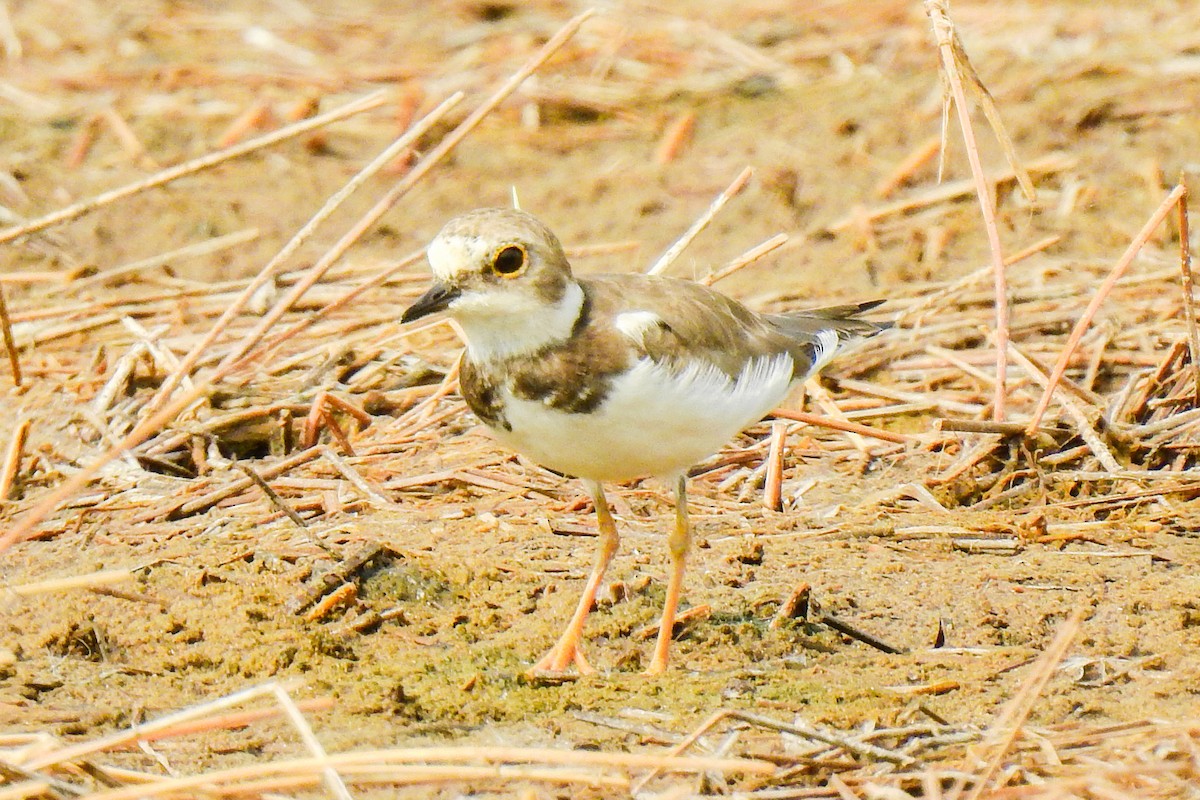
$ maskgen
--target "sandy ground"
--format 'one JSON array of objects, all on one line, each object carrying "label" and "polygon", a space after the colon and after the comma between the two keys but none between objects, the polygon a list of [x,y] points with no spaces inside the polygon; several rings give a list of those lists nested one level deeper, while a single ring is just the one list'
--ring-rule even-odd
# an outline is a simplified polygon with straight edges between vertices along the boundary
[{"label": "sandy ground", "polygon": [[[765,510],[758,490],[715,473],[694,480],[695,547],[685,600],[713,611],[680,632],[667,676],[640,677],[651,644],[637,633],[654,621],[662,600],[669,497],[650,480],[614,492],[625,543],[588,631],[588,653],[600,674],[557,684],[522,677],[566,621],[592,560],[592,517],[579,487],[507,456],[451,396],[422,425],[406,427],[404,386],[438,382],[458,352],[444,327],[401,337],[396,318],[424,281],[420,264],[223,386],[214,409],[309,403],[321,388],[367,404],[369,391],[402,398],[350,438],[374,459],[355,463],[390,503],[367,503],[331,470],[279,489],[312,519],[305,534],[251,488],[187,514],[177,504],[231,481],[222,454],[265,467],[279,459],[272,433],[248,424],[211,439],[214,476],[169,476],[122,459],[41,525],[39,537],[0,554],[0,578],[9,586],[109,569],[136,570],[116,594],[61,592],[7,600],[0,617],[0,729],[80,741],[272,679],[292,681],[297,699],[334,698],[309,720],[329,750],[425,743],[523,744],[642,751],[676,740],[716,709],[739,708],[848,729],[933,717],[985,727],[1074,608],[1088,610],[1080,633],[1032,714],[1037,724],[1195,718],[1200,709],[1199,517],[1191,494],[1092,509],[1058,493],[970,510],[982,490],[966,481],[937,491],[937,506],[897,496],[896,487],[933,484],[958,453],[884,449],[865,457],[840,434],[796,426],[787,439],[784,512]],[[313,97],[324,111],[379,86],[389,91],[383,108],[2,246],[4,289],[21,338],[45,322],[79,327],[22,349],[27,387],[15,390],[4,366],[0,442],[32,417],[24,468],[0,514],[7,528],[103,447],[90,405],[134,337],[119,319],[131,315],[180,355],[208,329],[224,301],[205,302],[204,288],[251,277],[332,192],[397,134],[414,104],[422,113],[457,88],[470,96],[420,147],[426,151],[578,8],[572,3],[345,4],[330,14],[300,3],[185,4],[8,2],[7,66],[0,78],[0,204],[15,224],[213,149],[234,118],[260,102],[278,119]],[[916,295],[985,266],[988,248],[971,193],[866,223],[867,210],[936,188],[936,158],[887,199],[875,187],[939,132],[941,89],[928,22],[919,3],[613,3],[362,238],[339,268],[359,278],[422,247],[451,214],[518,198],[570,247],[617,243],[608,253],[577,258],[580,272],[644,269],[747,164],[756,177],[671,268],[698,277],[782,230],[790,243],[719,286],[757,308]],[[998,194],[1000,231],[1007,252],[1058,235],[1034,272],[1081,288],[1062,303],[1081,310],[1097,277],[1115,260],[1179,174],[1200,164],[1200,17],[1191,3],[1156,0],[1097,8],[1087,3],[957,3],[953,9],[965,45],[1028,163],[1060,156],[1030,203],[1005,184]],[[279,720],[163,741],[110,762],[147,770],[195,771],[304,752],[293,730]],[[313,536],[341,557],[374,543],[383,548],[352,580],[357,596],[316,620],[290,610],[333,561]],[[769,625],[780,604],[803,581],[824,610],[904,651],[886,654],[809,619]],[[210,256],[170,258],[113,284],[77,288],[89,275],[251,227],[258,237]],[[308,266],[396,179],[401,167],[371,181],[295,258]],[[162,379],[162,366],[141,365],[104,437],[120,436]],[[691,113],[695,129],[667,164],[655,160],[665,131]],[[830,374],[892,384],[889,364],[835,365]],[[766,423],[730,446],[752,469],[761,463]],[[880,425],[924,435],[941,413],[924,410]],[[960,137],[952,128],[946,180],[969,177]],[[999,551],[974,550],[947,530],[1008,537]],[[995,175],[1007,167],[978,113],[984,164]],[[338,365],[382,364],[376,383],[355,384]],[[1075,538],[1036,541],[1039,515]],[[121,141],[105,109],[122,117],[145,152]],[[1173,241],[1160,237],[1148,267],[1171,265]],[[372,611],[388,618],[357,633],[345,626]],[[404,487],[403,479],[441,471],[459,476]],[[1107,397],[1121,382],[1101,375],[1094,388]],[[136,302],[85,328],[124,297]],[[309,311],[337,296],[318,287]],[[201,409],[179,431],[217,412]]]}]

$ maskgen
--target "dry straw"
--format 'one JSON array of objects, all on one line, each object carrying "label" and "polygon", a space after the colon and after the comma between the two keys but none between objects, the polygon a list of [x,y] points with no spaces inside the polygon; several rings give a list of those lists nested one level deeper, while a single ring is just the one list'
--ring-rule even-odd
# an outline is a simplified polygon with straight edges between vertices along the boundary
[{"label": "dry straw", "polygon": [[[0,471],[1,551],[30,538],[57,536],[99,513],[114,539],[130,528],[167,540],[178,522],[214,508],[265,527],[278,519],[340,556],[331,586],[303,586],[291,611],[331,620],[356,596],[368,563],[383,550],[332,547],[325,538],[348,513],[406,508],[434,518],[451,496],[542,514],[549,498],[564,506],[562,482],[467,432],[446,447],[446,424],[462,425],[456,361],[414,365],[413,352],[454,353],[454,331],[442,322],[397,331],[394,310],[415,296],[426,276],[409,271],[421,257],[417,252],[383,265],[335,269],[348,249],[564,44],[590,16],[572,19],[421,158],[311,266],[286,271],[299,248],[349,195],[446,122],[459,94],[421,116],[409,97],[404,132],[336,195],[253,278],[200,286],[164,275],[148,288],[109,286],[110,278],[154,273],[162,263],[245,245],[250,229],[95,274],[62,277],[54,293],[97,292],[84,303],[0,301],[9,368],[30,410],[14,422]],[[827,479],[796,456],[843,474],[884,464],[897,478],[875,494],[843,500],[837,520],[779,536],[946,540],[963,559],[1087,541],[1104,558],[1150,558],[1149,551],[1104,538],[1093,524],[1137,508],[1147,521],[1171,521],[1183,503],[1200,496],[1200,370],[1183,184],[1169,191],[1113,266],[1062,258],[1057,235],[1003,252],[994,217],[998,184],[1039,182],[1074,168],[1076,156],[1050,152],[1019,166],[990,96],[968,62],[945,3],[927,2],[936,49],[966,144],[972,179],[904,189],[936,152],[933,140],[922,141],[880,182],[878,203],[825,226],[832,232],[914,226],[913,218],[940,219],[953,200],[975,193],[988,242],[989,264],[960,279],[904,285],[887,306],[897,326],[833,368],[834,382],[812,387],[813,410],[782,409],[739,444],[695,469],[692,492],[706,513],[749,525],[813,511],[805,497]],[[313,729],[331,698],[294,699],[296,684],[262,685],[113,734],[63,743],[47,732],[0,735],[4,797],[256,795],[319,787],[342,798],[374,786],[566,787],[569,792],[692,791],[681,775],[716,774],[744,798],[823,797],[1173,797],[1195,787],[1200,728],[1190,723],[1038,724],[1036,707],[1089,623],[1076,611],[1026,670],[1013,701],[995,716],[950,724],[921,700],[952,689],[942,680],[893,689],[914,702],[907,718],[894,726],[836,728],[772,714],[721,708],[698,726],[666,731],[667,751],[608,752],[471,746],[328,752]],[[307,755],[175,777],[120,767],[111,755],[144,742],[258,725],[284,718]],[[381,106],[379,93],[1,231],[0,243],[10,242],[215,165]],[[667,87],[597,81],[622,48],[611,44],[591,77],[527,85],[523,100],[604,114],[619,112],[631,97],[656,98],[707,86],[687,74]],[[794,80],[790,67],[711,27],[681,24],[671,34],[705,37],[731,64],[719,79]],[[900,648],[810,604],[811,587],[795,585],[773,629],[809,623],[891,652]],[[99,591],[133,576],[122,570],[16,583],[4,593],[10,605],[75,589]],[[71,425],[95,433],[80,445],[82,469],[48,481],[38,435]],[[982,104],[1010,166],[985,174],[968,115],[970,99]],[[665,269],[747,184],[747,168],[651,268]],[[805,238],[780,233],[703,279],[713,283]],[[1179,212],[1180,252],[1135,269],[1174,208]],[[668,124],[658,151],[661,162],[679,159],[697,121],[684,113]],[[404,614],[398,606],[338,620],[337,636],[359,637]],[[219,447],[246,440],[275,453],[227,469]],[[115,111],[96,120],[122,134],[130,158],[151,157]],[[221,137],[235,142],[264,117],[253,105]],[[573,258],[609,253],[637,245],[601,242],[571,249]],[[166,324],[183,325],[179,358],[161,343]],[[105,356],[83,355],[65,342],[85,332]],[[69,417],[53,398],[87,397],[87,411]],[[145,478],[152,471],[174,476],[171,491],[157,491]],[[90,144],[82,137],[67,157],[85,162]],[[592,533],[569,521],[557,523],[563,536]],[[218,389],[238,395],[236,406],[211,400]],[[360,301],[366,292],[380,293],[382,310]],[[139,388],[148,373],[159,379],[155,390]]]}]

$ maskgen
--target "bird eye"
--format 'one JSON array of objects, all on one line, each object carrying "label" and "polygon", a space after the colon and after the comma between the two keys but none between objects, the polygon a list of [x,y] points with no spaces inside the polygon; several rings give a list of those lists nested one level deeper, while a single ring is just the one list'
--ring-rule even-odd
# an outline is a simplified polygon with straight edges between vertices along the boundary
[{"label": "bird eye", "polygon": [[520,246],[510,245],[499,250],[493,258],[492,269],[496,274],[506,277],[514,277],[520,273],[526,265],[526,253]]}]

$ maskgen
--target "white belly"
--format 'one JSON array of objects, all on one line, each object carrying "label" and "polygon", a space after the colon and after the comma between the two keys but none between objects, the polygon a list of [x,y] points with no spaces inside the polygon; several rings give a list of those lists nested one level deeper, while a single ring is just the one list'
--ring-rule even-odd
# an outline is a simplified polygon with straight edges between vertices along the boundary
[{"label": "white belly", "polygon": [[676,372],[643,358],[631,371],[616,380],[604,402],[591,413],[565,413],[537,401],[523,400],[504,393],[504,413],[512,430],[493,430],[499,441],[552,469],[594,481],[622,481],[645,475],[667,476],[684,470],[712,454],[743,428],[759,420],[786,397],[792,381],[793,361],[787,354],[750,361],[735,382],[713,367],[701,364]]}]

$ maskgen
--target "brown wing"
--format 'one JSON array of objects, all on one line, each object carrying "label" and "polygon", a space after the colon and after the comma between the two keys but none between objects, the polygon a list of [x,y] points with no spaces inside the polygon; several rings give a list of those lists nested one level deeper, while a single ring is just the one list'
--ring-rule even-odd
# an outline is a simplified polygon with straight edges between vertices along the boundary
[{"label": "brown wing", "polygon": [[662,322],[657,329],[647,331],[641,340],[647,356],[666,363],[676,360],[683,349],[692,357],[706,360],[731,377],[738,376],[749,358],[789,353],[795,362],[794,374],[802,378],[823,355],[829,331],[836,332],[839,344],[854,337],[871,335],[882,329],[880,325],[855,319],[852,315],[876,306],[878,302],[775,315],[758,314],[725,295],[695,282],[672,278],[622,274],[597,276],[581,281],[592,305],[592,319],[615,320],[620,313],[639,311],[653,312]]}]

